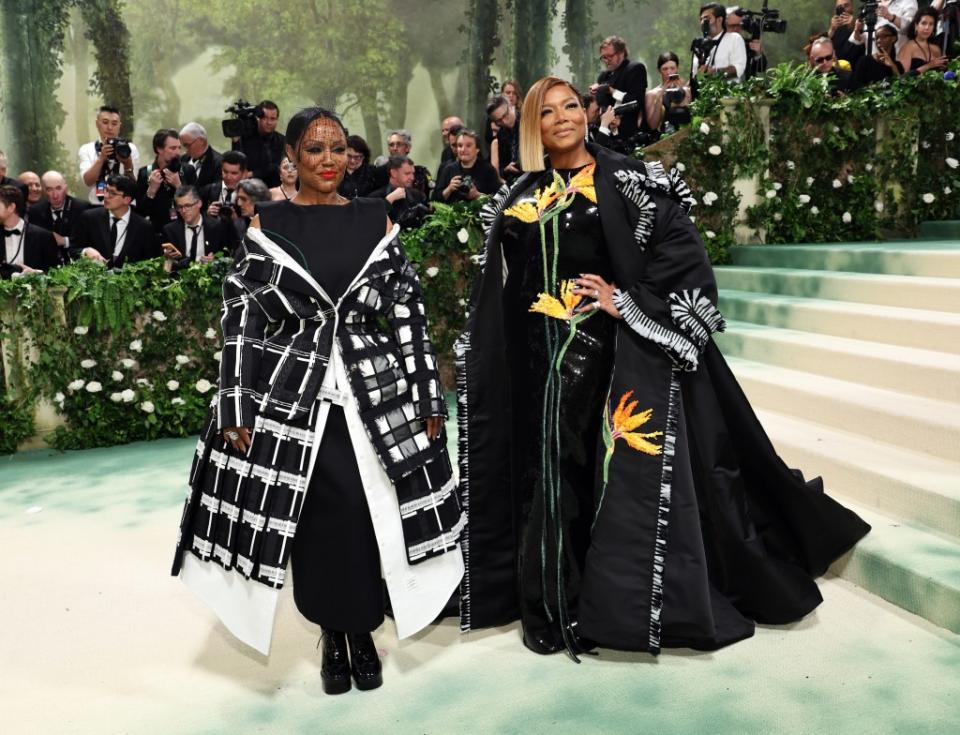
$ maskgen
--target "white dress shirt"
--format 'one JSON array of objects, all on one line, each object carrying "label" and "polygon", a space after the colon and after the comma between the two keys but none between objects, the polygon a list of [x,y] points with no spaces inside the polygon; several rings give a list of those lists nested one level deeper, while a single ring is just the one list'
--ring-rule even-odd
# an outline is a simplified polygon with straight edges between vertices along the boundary
[{"label": "white dress shirt", "polygon": [[[83,173],[91,168],[97,159],[96,142],[90,142],[81,146],[78,154],[80,178],[82,182]],[[131,142],[131,153],[132,171],[127,172],[123,164],[117,162],[115,173],[128,174],[135,177],[140,165],[140,158],[138,148]],[[88,201],[93,204],[102,204],[102,200],[97,195],[95,183],[88,191]],[[110,162],[104,162],[105,170]]]},{"label": "white dress shirt", "polygon": [[[736,77],[730,78],[737,82],[742,81],[747,61],[746,44],[744,39],[739,33],[729,32],[722,32],[717,36],[713,37],[712,41],[719,39],[719,43],[714,46],[707,58],[707,66],[720,70],[733,66],[736,71]],[[699,68],[699,61],[694,55],[693,64],[693,75],[696,75]]]},{"label": "white dress shirt", "polygon": [[185,250],[183,254],[185,257],[190,256],[192,260],[197,261],[206,254],[204,244],[204,239],[203,218],[201,217],[197,224],[196,253],[190,253],[190,245],[192,237],[192,231],[191,226],[184,222]]},{"label": "white dress shirt", "polygon": [[24,265],[25,238],[26,224],[23,220],[18,218],[17,224],[11,227],[3,226],[3,229],[17,230],[20,234],[9,235],[4,238],[5,252],[5,262],[11,264],[20,265]]},{"label": "white dress shirt", "polygon": [[[117,237],[113,252],[113,258],[117,258],[122,251],[130,219],[132,209],[128,208],[125,214],[121,217],[117,223]],[[114,213],[109,213],[108,224],[112,229]]]},{"label": "white dress shirt", "polygon": [[[885,3],[888,8],[898,19],[900,27],[884,18],[878,13],[876,28],[886,25],[895,29],[899,35],[896,43],[894,59],[908,39],[906,33],[907,29],[918,10],[918,0],[890,0]],[[866,40],[866,28],[863,27],[859,41],[851,34],[849,42],[861,46]],[[873,52],[876,53],[876,46],[874,42]]]}]

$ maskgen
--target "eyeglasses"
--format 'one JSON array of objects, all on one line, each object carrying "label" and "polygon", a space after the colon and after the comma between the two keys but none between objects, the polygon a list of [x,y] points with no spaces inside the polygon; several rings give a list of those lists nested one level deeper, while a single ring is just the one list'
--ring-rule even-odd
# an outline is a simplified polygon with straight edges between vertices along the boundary
[{"label": "eyeglasses", "polygon": [[107,188],[104,192],[104,198],[109,197],[124,196],[121,192]]},{"label": "eyeglasses", "polygon": [[185,211],[199,205],[201,203],[198,201],[194,201],[192,202],[183,204],[179,204],[175,205],[175,210],[179,212]]},{"label": "eyeglasses", "polygon": [[615,53],[613,54],[601,54],[599,58],[602,62],[607,62],[612,60],[618,55]]},{"label": "eyeglasses", "polygon": [[820,57],[813,58],[813,62],[817,65],[819,65],[834,59],[834,54]]}]

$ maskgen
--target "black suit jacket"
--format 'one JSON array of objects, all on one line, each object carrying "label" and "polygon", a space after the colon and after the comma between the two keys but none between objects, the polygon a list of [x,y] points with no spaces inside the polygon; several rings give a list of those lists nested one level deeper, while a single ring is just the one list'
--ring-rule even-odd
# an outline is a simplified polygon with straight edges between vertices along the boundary
[{"label": "black suit jacket", "polygon": [[[138,172],[135,211],[144,217],[148,218],[154,230],[158,235],[168,223],[172,221],[171,214],[175,190],[170,186],[162,184],[156,194],[152,199],[147,196],[149,173],[157,166],[155,161],[152,165],[142,167]],[[197,177],[197,171],[191,166],[181,166],[179,173],[182,185],[196,185]]]},{"label": "black suit jacket", "polygon": [[[76,236],[81,214],[92,206],[89,202],[68,195],[64,202],[59,222],[55,225],[50,202],[46,198],[28,208],[28,219],[31,223],[62,236],[72,239]],[[69,260],[67,247],[58,248],[62,262]]]},{"label": "black suit jacket", "polygon": [[[22,239],[23,261],[25,265],[38,270],[47,271],[61,264],[59,250],[51,232],[34,224],[23,221],[20,226],[24,228]],[[0,237],[0,278],[9,279],[14,272],[20,271],[20,266],[5,263],[6,249],[2,246],[4,240]]]},{"label": "black suit jacket", "polygon": [[[625,96],[621,102],[617,103],[609,92],[604,90],[597,94],[597,100],[601,109],[614,104],[622,104],[633,101],[639,101],[639,108],[637,114],[632,113],[621,116],[618,131],[618,137],[624,140],[628,139],[638,131],[638,120],[645,116],[644,105],[647,86],[647,74],[645,66],[641,63],[625,59],[615,70],[602,72],[597,79],[598,84],[604,84],[623,92]],[[642,127],[646,128],[646,122],[644,118]]]},{"label": "black suit jacket", "polygon": [[157,235],[148,221],[135,212],[131,212],[123,247],[118,257],[114,259],[110,243],[110,214],[104,207],[92,207],[81,214],[76,238],[71,244],[70,252],[79,257],[84,247],[93,247],[107,260],[110,267],[120,267],[129,262],[135,262],[159,257],[162,253]]},{"label": "black suit jacket", "polygon": [[[199,161],[199,167],[195,168],[197,177],[194,185],[201,188],[221,181],[222,155],[210,146]],[[190,155],[183,155],[180,162],[185,166],[190,163]]]},{"label": "black suit jacket", "polygon": [[[235,230],[218,218],[203,215],[202,219],[203,225],[204,247],[207,254],[215,252],[231,253],[238,242],[235,236]],[[174,269],[178,270],[197,260],[197,254],[188,252],[188,243],[182,220],[172,221],[164,227],[160,241],[172,243],[184,256],[174,262]]]}]

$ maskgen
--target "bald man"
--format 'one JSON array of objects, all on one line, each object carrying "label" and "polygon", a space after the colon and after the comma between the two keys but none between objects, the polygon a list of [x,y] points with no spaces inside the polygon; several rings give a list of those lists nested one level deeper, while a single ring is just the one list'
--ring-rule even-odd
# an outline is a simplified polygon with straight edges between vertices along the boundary
[{"label": "bald man", "polygon": [[73,236],[78,226],[81,213],[91,206],[88,202],[69,195],[67,182],[62,174],[56,171],[48,171],[40,178],[45,198],[29,207],[28,218],[31,223],[52,232],[56,241],[62,262],[69,260],[68,250],[71,236]]},{"label": "bald man", "polygon": [[441,136],[443,140],[443,144],[441,158],[436,179],[447,163],[453,162],[457,160],[456,147],[457,137],[460,131],[465,128],[462,119],[456,116],[448,116],[442,121],[441,130]]}]

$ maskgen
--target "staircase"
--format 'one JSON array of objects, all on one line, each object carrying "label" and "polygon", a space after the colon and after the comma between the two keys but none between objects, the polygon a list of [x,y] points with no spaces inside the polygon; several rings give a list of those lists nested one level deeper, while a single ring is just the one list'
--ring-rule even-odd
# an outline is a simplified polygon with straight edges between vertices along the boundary
[{"label": "staircase", "polygon": [[899,606],[960,634],[960,238],[960,223],[932,223],[920,232],[926,239],[901,242],[775,246],[744,246],[733,249],[733,265],[717,268],[721,307],[729,327],[716,339],[781,455],[789,465],[823,476],[829,492],[869,521],[874,530],[853,550],[833,565],[832,571]]}]

